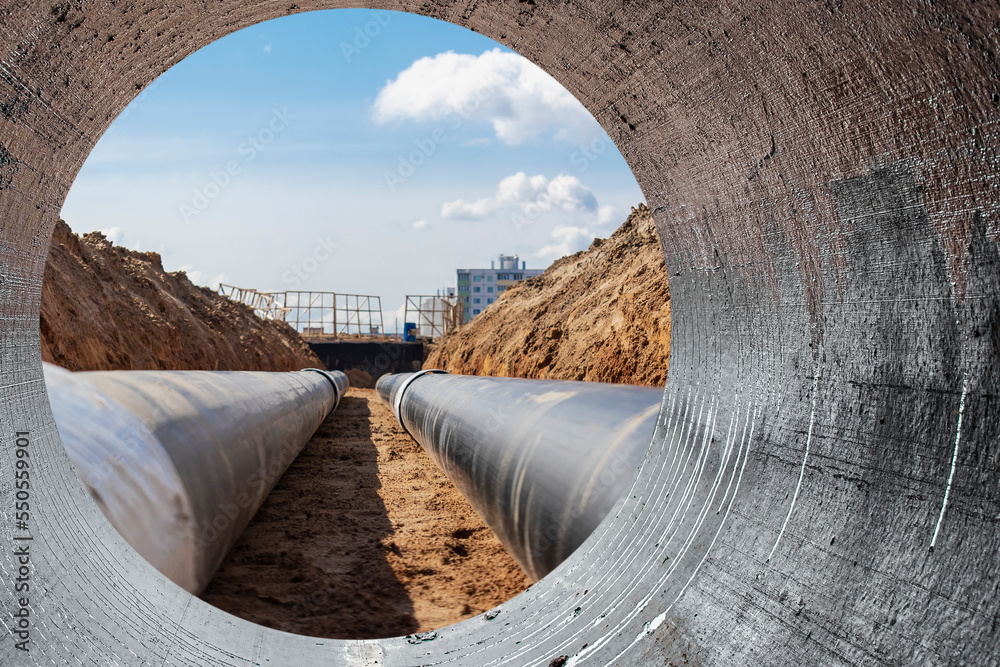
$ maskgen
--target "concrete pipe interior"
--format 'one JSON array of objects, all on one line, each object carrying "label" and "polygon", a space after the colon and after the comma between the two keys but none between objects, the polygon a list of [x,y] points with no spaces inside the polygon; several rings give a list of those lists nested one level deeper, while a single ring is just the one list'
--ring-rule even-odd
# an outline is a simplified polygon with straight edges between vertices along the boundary
[{"label": "concrete pipe interior", "polygon": [[151,571],[99,515],[62,451],[46,400],[38,342],[39,298],[48,239],[69,186],[97,138],[143,86],[194,50],[247,25],[289,13],[337,6],[321,2],[139,2],[90,6],[74,2],[7,5],[0,26],[0,264],[3,534],[2,581],[13,582],[25,571],[10,545],[26,533],[14,524],[16,451],[30,449],[29,593],[2,587],[3,608],[27,613],[3,621],[13,633],[28,632],[29,652],[3,647],[26,664],[90,659],[101,664],[588,664],[983,664],[996,662],[1000,520],[1000,331],[997,175],[1000,78],[996,63],[1000,10],[997,3],[794,2],[648,4],[492,2],[377,5],[446,19],[497,39],[543,67],[582,101],[614,139],[639,180],[660,230],[673,295],[672,359],[659,426],[634,486],[588,542],[549,576],[498,610],[425,636],[356,642],[311,639],[256,627],[199,602]]}]

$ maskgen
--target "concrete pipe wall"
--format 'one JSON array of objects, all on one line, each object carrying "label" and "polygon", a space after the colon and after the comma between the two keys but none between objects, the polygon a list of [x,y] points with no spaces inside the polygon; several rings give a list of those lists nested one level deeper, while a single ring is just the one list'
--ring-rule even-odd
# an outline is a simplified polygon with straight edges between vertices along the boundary
[{"label": "concrete pipe wall", "polygon": [[610,511],[621,494],[629,486],[651,439],[663,394],[659,388],[552,380],[533,380],[453,375],[425,371],[383,376],[377,383],[378,396],[393,408],[400,425],[421,444],[484,519],[529,576],[538,581],[578,548]]},{"label": "concrete pipe wall", "polygon": [[[639,181],[660,233],[671,289],[672,349],[659,426],[632,488],[586,543],[549,575],[487,620],[482,616],[439,631],[433,641],[336,642],[289,635],[246,623],[176,593],[117,537],[79,482],[60,443],[45,394],[38,340],[39,303],[48,240],[69,187],[94,144],[124,107],[167,68],[218,38],[257,22],[296,12],[347,5],[333,0],[141,0],[95,4],[30,0],[4,3],[0,21],[0,492],[2,499],[0,582],[21,576],[12,538],[32,535],[31,662],[125,664],[547,665],[563,656],[573,665],[997,664],[1000,515],[1000,268],[998,2],[897,0],[733,0],[623,3],[611,0],[376,2],[375,7],[418,12],[465,26],[508,45],[552,74],[591,111],[617,145]],[[11,521],[17,452],[31,451],[31,514],[24,530]],[[567,170],[600,158],[598,145],[581,147]],[[17,609],[18,595],[0,585],[0,608]]]},{"label": "concrete pipe wall", "polygon": [[108,520],[128,543],[155,568],[189,592],[200,594],[271,489],[328,415],[335,410],[349,383],[344,372],[311,371],[286,373],[185,371],[122,371],[73,373],[46,363],[45,379],[53,413],[63,444],[81,479]]}]

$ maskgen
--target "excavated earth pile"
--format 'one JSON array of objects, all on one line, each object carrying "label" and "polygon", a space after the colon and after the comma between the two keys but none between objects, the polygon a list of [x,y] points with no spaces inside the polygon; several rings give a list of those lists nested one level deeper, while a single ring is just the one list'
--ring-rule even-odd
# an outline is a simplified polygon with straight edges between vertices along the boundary
[{"label": "excavated earth pile", "polygon": [[670,350],[670,294],[661,246],[649,209],[641,203],[614,234],[606,240],[596,239],[588,250],[557,260],[548,270],[511,288],[474,320],[442,340],[430,355],[423,368],[441,368],[463,374],[597,381],[656,386],[664,385]]},{"label": "excavated earth pile", "polygon": [[285,371],[324,366],[292,327],[283,322],[263,320],[255,316],[251,309],[192,283],[183,271],[165,272],[157,252],[137,252],[114,245],[98,232],[76,236],[62,219],[56,225],[44,274],[40,322],[42,359],[72,370],[240,370]]}]

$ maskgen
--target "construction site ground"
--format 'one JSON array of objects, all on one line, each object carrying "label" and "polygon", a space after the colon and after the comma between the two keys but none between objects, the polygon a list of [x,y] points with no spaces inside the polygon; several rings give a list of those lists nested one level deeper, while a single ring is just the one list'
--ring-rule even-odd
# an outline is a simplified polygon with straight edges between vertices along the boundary
[{"label": "construction site ground", "polygon": [[[399,428],[390,410],[375,397],[372,373],[346,365],[352,388],[277,484],[203,595],[204,600],[246,620],[290,632],[328,638],[372,638],[410,634],[448,625],[490,609],[524,590],[530,582],[468,503],[419,446]],[[261,320],[248,307],[192,284],[182,272],[165,272],[158,255],[117,247],[98,232],[78,237],[61,221],[54,234],[43,286],[40,327],[43,358],[72,370],[164,369],[245,370],[294,370],[323,363],[287,323]],[[670,321],[669,289],[658,238],[647,207],[639,206],[613,236],[554,264],[544,274],[515,286],[472,322],[437,343],[425,365],[461,373],[592,380],[661,386],[669,359]]]},{"label": "construction site ground", "polygon": [[488,610],[527,588],[530,582],[483,521],[417,443],[400,428],[392,414],[371,389],[350,388],[336,412],[329,417],[274,488],[202,596],[209,603],[242,618],[280,630],[326,638],[371,638],[404,635],[445,626]]}]

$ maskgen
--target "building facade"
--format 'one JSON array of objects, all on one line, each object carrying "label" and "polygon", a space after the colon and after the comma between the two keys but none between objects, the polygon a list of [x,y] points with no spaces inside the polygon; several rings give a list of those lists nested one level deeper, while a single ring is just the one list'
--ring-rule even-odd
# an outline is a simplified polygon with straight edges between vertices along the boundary
[{"label": "building facade", "polygon": [[491,262],[491,269],[457,269],[457,292],[463,302],[463,321],[467,322],[487,308],[491,304],[508,288],[525,279],[543,273],[542,269],[526,270],[526,262],[522,262],[517,255],[511,256],[499,255],[499,269],[496,262]]}]

